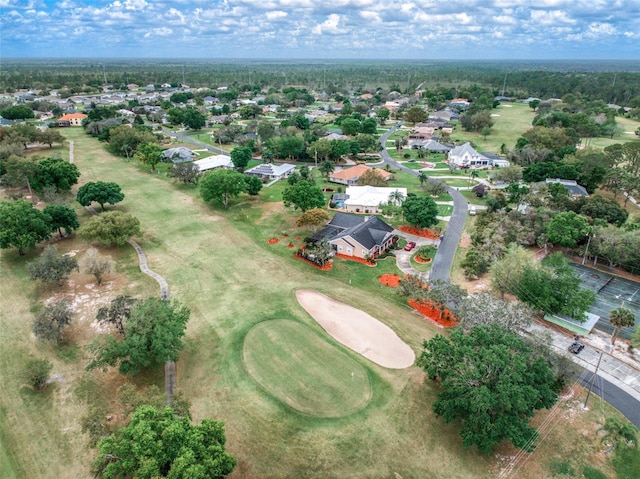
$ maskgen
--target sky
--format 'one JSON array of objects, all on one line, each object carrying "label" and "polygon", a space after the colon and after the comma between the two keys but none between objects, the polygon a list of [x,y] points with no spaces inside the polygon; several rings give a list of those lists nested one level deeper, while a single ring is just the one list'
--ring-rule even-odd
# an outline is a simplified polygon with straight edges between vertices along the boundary
[{"label": "sky", "polygon": [[494,60],[525,59],[640,60],[640,0],[130,0],[100,1],[0,0],[0,58],[38,57],[99,58],[322,59],[411,59]]}]

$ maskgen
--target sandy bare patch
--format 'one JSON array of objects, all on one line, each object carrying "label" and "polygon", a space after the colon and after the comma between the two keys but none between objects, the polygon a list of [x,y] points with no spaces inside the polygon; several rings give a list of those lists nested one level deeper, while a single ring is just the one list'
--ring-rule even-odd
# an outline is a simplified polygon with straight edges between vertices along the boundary
[{"label": "sandy bare patch", "polygon": [[274,214],[284,210],[284,203],[282,202],[270,202],[262,205],[263,214],[262,216],[263,218],[268,217]]},{"label": "sandy bare patch", "polygon": [[393,330],[375,318],[360,310],[312,290],[301,290],[296,292],[296,298],[302,307],[321,325],[326,332],[339,342],[377,364],[387,368],[396,369],[402,369],[413,365],[415,358],[413,350],[397,336]]},{"label": "sandy bare patch", "polygon": [[471,238],[469,234],[467,233],[463,233],[460,240],[459,246],[462,248],[468,248],[471,244]]}]

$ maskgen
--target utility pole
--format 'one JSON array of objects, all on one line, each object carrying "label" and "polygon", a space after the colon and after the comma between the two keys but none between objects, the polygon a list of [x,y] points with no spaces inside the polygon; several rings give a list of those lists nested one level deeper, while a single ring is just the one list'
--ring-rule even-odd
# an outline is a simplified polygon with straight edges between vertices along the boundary
[{"label": "utility pole", "polygon": [[586,261],[586,259],[588,252],[589,247],[592,236],[592,235],[590,232],[588,235],[588,240],[583,257],[582,262],[581,264],[584,265]]},{"label": "utility pole", "polygon": [[591,379],[588,392],[586,397],[585,402],[583,407],[586,409],[588,400],[591,393],[594,382],[599,368],[603,353],[604,352],[600,351],[600,355],[597,364],[595,371]]}]

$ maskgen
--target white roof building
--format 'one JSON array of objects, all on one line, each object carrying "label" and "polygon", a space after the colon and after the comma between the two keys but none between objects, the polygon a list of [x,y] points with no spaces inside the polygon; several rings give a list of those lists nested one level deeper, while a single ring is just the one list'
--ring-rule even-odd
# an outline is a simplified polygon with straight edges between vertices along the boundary
[{"label": "white roof building", "polygon": [[201,172],[219,168],[225,168],[227,169],[235,167],[230,157],[225,155],[215,155],[209,157],[198,160],[193,162],[198,167]]},{"label": "white roof building", "polygon": [[407,197],[407,188],[360,186],[348,186],[345,193],[348,197],[344,202],[344,210],[352,212],[375,213],[380,213],[379,207],[381,203],[389,203],[391,194],[397,191],[403,195],[403,199]]},{"label": "white roof building", "polygon": [[287,177],[295,171],[295,165],[286,163],[282,164],[264,163],[244,171],[246,175],[252,175],[271,180],[279,179]]}]

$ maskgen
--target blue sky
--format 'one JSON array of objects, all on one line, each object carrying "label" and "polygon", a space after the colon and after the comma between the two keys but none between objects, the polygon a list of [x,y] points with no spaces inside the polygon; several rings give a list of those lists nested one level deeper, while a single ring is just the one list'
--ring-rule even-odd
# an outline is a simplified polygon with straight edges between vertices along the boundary
[{"label": "blue sky", "polygon": [[258,0],[130,0],[100,1],[0,0],[0,57],[80,57],[103,58],[132,57],[165,58],[250,58],[442,59],[640,59],[640,0]]}]

